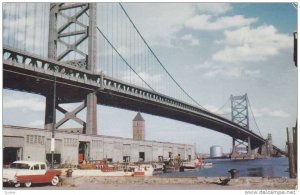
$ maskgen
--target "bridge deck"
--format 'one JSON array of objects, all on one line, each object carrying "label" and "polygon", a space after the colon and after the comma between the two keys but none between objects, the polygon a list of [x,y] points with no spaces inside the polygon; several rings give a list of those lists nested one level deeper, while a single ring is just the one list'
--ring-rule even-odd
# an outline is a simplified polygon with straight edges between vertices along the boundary
[{"label": "bridge deck", "polygon": [[[45,96],[53,93],[53,87],[54,77],[56,77],[57,85],[57,93],[58,103],[71,103],[84,101],[86,95],[93,92],[97,94],[98,104],[106,105],[130,110],[139,111],[180,121],[200,126],[217,131],[238,139],[245,140],[250,136],[252,149],[265,144],[265,139],[254,133],[236,124],[229,120],[194,106],[152,91],[135,86],[127,84],[121,81],[110,78],[103,75],[96,75],[88,71],[72,67],[46,58],[42,58],[25,52],[4,47],[3,54],[3,84],[4,88],[38,94]],[[275,151],[283,153],[281,150],[274,146]]]}]

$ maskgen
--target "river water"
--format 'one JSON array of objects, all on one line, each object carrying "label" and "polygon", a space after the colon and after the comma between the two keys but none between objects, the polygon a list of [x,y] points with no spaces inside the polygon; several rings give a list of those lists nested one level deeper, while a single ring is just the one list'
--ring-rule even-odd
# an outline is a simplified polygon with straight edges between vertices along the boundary
[{"label": "river water", "polygon": [[229,177],[231,173],[228,173],[228,170],[233,169],[238,169],[238,176],[243,177],[289,177],[288,166],[288,158],[281,157],[281,158],[260,159],[254,160],[247,160],[233,161],[229,159],[221,159],[207,160],[204,162],[213,162],[213,168],[204,168],[191,171],[179,172],[167,173],[161,174],[158,176],[165,177]]}]

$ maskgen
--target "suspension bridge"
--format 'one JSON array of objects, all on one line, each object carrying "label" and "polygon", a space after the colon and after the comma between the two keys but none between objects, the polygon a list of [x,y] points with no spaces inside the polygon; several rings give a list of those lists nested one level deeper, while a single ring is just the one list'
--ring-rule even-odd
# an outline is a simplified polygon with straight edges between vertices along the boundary
[{"label": "suspension bridge", "polygon": [[[153,51],[125,10],[121,3],[39,3],[6,3],[3,10],[3,88],[42,95],[46,97],[45,129],[55,129],[59,131],[60,127],[69,120],[74,120],[82,126],[81,132],[87,134],[97,134],[97,104],[101,104],[134,111],[139,111],[196,125],[226,134],[233,138],[233,144],[237,140],[248,143],[248,148],[252,149],[260,147],[266,143],[266,139],[249,129],[249,126],[209,111],[199,104],[175,79],[168,71]],[[71,112],[62,108],[59,104],[83,102]],[[86,120],[84,121],[75,115],[81,111],[86,108]],[[56,109],[64,114],[63,118],[56,121]],[[275,146],[271,146],[276,153],[285,153]]]}]

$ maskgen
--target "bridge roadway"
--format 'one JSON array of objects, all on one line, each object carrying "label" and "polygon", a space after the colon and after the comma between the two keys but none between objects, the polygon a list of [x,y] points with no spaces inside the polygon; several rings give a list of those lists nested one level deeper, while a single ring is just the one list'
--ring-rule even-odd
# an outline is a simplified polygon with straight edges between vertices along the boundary
[{"label": "bridge roadway", "polygon": [[[129,84],[123,82],[106,76],[102,74],[94,74],[88,70],[76,68],[51,59],[45,58],[19,50],[7,47],[3,47],[3,88],[8,89],[15,90],[47,96],[53,93],[54,77],[56,77],[57,89],[57,99],[58,103],[69,103],[82,102],[89,93],[96,93],[98,104],[106,105],[134,111],[139,111],[188,123],[214,130],[219,132],[241,140],[246,140],[250,135],[252,148],[257,148],[265,143],[265,139],[254,133],[238,125],[227,119],[194,106],[153,91]],[[275,146],[273,146],[276,152],[285,153]]]}]

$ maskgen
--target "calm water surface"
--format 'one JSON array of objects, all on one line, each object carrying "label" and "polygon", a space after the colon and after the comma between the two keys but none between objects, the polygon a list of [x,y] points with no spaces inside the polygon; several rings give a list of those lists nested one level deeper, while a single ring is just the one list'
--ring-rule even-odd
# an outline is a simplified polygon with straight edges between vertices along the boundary
[{"label": "calm water surface", "polygon": [[269,159],[250,160],[236,161],[232,161],[228,159],[208,160],[204,162],[213,162],[213,168],[207,168],[196,170],[183,172],[165,173],[158,176],[165,177],[227,177],[231,175],[227,171],[231,169],[238,169],[238,176],[245,177],[289,177],[288,166],[288,158],[271,158]]}]

